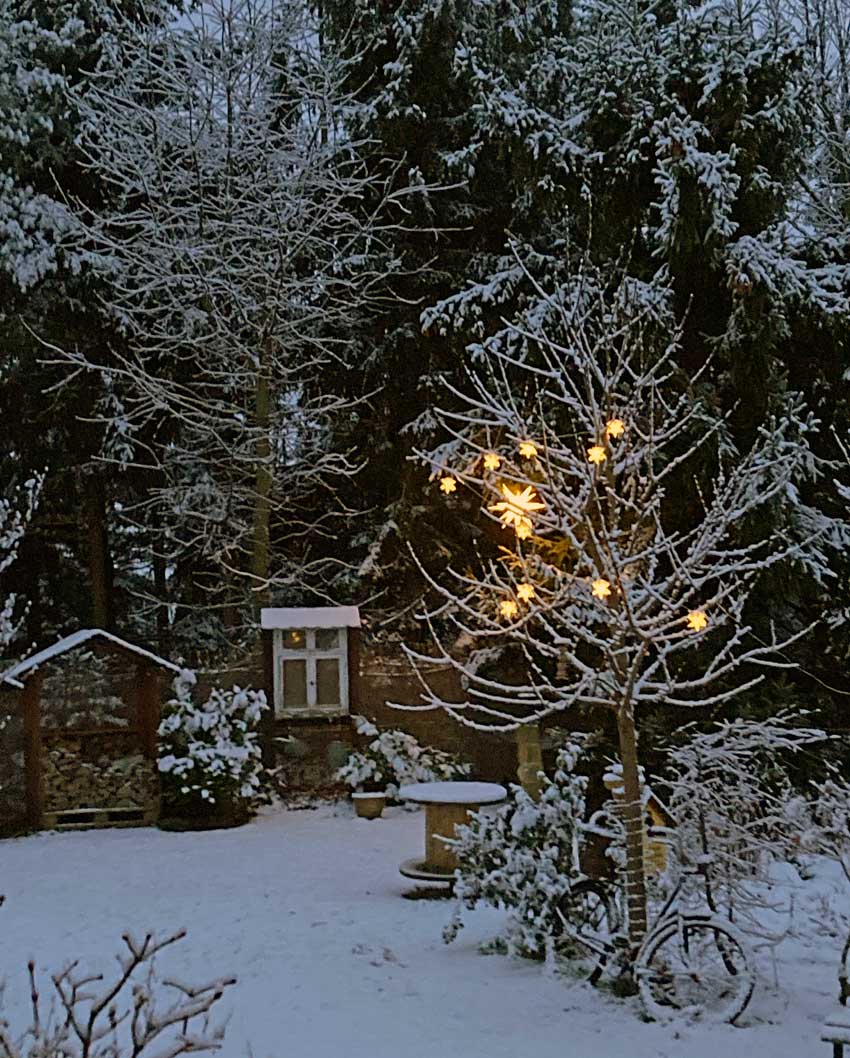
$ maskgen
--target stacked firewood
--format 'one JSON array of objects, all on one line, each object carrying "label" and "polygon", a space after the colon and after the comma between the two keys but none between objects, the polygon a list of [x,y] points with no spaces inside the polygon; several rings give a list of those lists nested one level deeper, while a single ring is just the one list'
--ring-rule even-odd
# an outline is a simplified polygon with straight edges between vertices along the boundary
[{"label": "stacked firewood", "polygon": [[86,808],[148,807],[156,802],[159,794],[159,783],[155,763],[138,751],[115,757],[104,754],[94,759],[84,759],[73,739],[54,741],[45,749],[43,761],[44,771],[45,810],[58,811]]}]

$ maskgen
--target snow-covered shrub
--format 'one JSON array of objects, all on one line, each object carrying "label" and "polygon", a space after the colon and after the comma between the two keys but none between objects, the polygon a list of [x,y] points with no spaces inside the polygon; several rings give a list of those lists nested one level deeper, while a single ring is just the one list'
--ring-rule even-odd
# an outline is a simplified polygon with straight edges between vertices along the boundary
[{"label": "snow-covered shrub", "polygon": [[811,783],[814,795],[810,805],[810,811],[806,821],[808,827],[804,835],[803,846],[805,850],[827,856],[840,865],[846,879],[850,884],[850,783],[832,766],[826,779]]},{"label": "snow-covered shrub", "polygon": [[739,927],[759,932],[759,910],[770,903],[771,864],[794,859],[811,844],[812,818],[805,791],[796,789],[790,775],[789,758],[811,744],[823,743],[827,736],[823,731],[804,725],[805,713],[784,710],[764,720],[738,719],[720,722],[706,733],[687,728],[688,740],[670,750],[667,803],[676,822],[676,834],[683,856],[690,861],[707,854],[712,857],[711,875],[714,898],[724,912],[737,919]]},{"label": "snow-covered shrub", "polygon": [[469,775],[472,766],[452,754],[432,747],[421,745],[415,737],[396,729],[380,731],[376,725],[363,716],[354,716],[357,734],[372,739],[364,749],[353,752],[346,763],[334,775],[335,780],[346,783],[354,790],[375,789],[386,790],[389,796],[395,796],[402,784],[459,779]]},{"label": "snow-covered shrub", "polygon": [[237,807],[247,808],[259,795],[261,779],[261,750],[258,738],[257,725],[267,705],[264,692],[234,687],[230,690],[213,688],[206,702],[197,705],[192,696],[196,680],[194,672],[183,670],[174,681],[175,697],[168,702],[159,729],[159,771],[165,776],[164,793],[177,805],[187,808],[202,806]]},{"label": "snow-covered shrub", "polygon": [[452,941],[461,927],[462,910],[483,903],[506,909],[509,915],[503,940],[509,953],[537,956],[549,955],[558,923],[554,920],[557,898],[567,891],[577,872],[576,860],[583,838],[579,825],[584,816],[587,779],[574,773],[585,742],[575,735],[557,754],[554,778],[543,778],[543,791],[537,803],[519,785],[511,788],[511,802],[493,811],[474,812],[468,825],[456,827],[457,839],[453,847],[459,863],[456,873],[454,914],[443,935],[446,942]]}]

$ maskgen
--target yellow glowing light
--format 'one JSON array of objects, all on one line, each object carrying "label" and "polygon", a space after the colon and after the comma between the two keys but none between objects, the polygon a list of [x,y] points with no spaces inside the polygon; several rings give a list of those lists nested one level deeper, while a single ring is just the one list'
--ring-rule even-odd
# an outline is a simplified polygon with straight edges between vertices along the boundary
[{"label": "yellow glowing light", "polygon": [[516,602],[512,599],[506,599],[501,602],[499,607],[501,616],[508,619],[515,618],[518,614],[518,607]]},{"label": "yellow glowing light", "polygon": [[520,600],[524,602],[528,602],[535,597],[536,592],[534,586],[529,583],[523,583],[517,586],[517,595]]},{"label": "yellow glowing light", "polygon": [[455,478],[451,476],[445,476],[441,478],[440,485],[441,491],[447,495],[455,492],[457,488],[457,482]]},{"label": "yellow glowing light", "polygon": [[530,538],[532,535],[532,524],[529,519],[524,519],[516,525],[516,535],[518,539],[522,540]]},{"label": "yellow glowing light", "polygon": [[534,442],[526,440],[521,442],[519,445],[519,453],[521,457],[529,459],[537,458],[538,450]]},{"label": "yellow glowing light", "polygon": [[593,464],[599,465],[605,461],[607,457],[604,447],[600,445],[594,445],[587,450],[587,459]]},{"label": "yellow glowing light", "polygon": [[625,430],[625,425],[623,421],[615,418],[607,421],[605,431],[607,436],[615,438],[622,436]]},{"label": "yellow glowing light", "polygon": [[484,455],[484,466],[487,470],[494,471],[500,467],[501,459],[499,455],[493,452],[489,452]]},{"label": "yellow glowing light", "polygon": [[505,528],[512,525],[516,527],[518,536],[521,527],[526,527],[529,532],[524,535],[529,535],[532,526],[530,515],[544,509],[545,505],[537,500],[535,491],[531,485],[518,492],[513,491],[508,484],[501,484],[501,492],[504,498],[501,502],[490,506],[489,510],[499,514],[500,519]]},{"label": "yellow glowing light", "polygon": [[610,582],[603,578],[598,578],[592,582],[591,588],[593,596],[601,600],[606,599],[611,593],[611,587]]},{"label": "yellow glowing light", "polygon": [[687,616],[687,622],[689,630],[700,631],[706,628],[708,624],[708,620],[707,615],[702,611],[698,610],[689,612]]}]

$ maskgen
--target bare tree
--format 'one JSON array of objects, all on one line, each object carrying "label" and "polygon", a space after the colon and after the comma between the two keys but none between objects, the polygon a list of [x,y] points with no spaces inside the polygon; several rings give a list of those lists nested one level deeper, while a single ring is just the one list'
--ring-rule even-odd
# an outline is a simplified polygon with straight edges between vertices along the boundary
[{"label": "bare tree", "polygon": [[345,65],[323,49],[305,4],[293,0],[210,0],[176,25],[116,23],[98,68],[80,87],[77,101],[87,120],[81,144],[91,176],[106,190],[107,205],[96,213],[77,204],[69,237],[104,279],[103,308],[122,331],[122,340],[99,362],[70,350],[62,355],[72,366],[101,373],[105,386],[102,420],[107,432],[107,457],[150,474],[145,496],[122,511],[126,523],[154,537],[156,555],[173,572],[187,565],[202,583],[202,607],[230,607],[249,588],[260,603],[275,589],[324,583],[346,560],[317,553],[316,540],[332,537],[343,514],[334,484],[357,469],[337,442],[338,420],[351,414],[356,400],[346,388],[352,329],[374,301],[386,297],[387,277],[394,269],[386,235],[399,220],[404,190],[387,194],[385,178],[367,170],[346,130]]},{"label": "bare tree", "polygon": [[[568,709],[604,709],[616,720],[623,771],[630,939],[637,943],[647,926],[638,738],[641,710],[664,705],[677,710],[719,705],[759,683],[766,667],[792,667],[782,651],[810,630],[770,628],[766,641],[755,634],[746,609],[754,584],[765,570],[788,559],[806,563],[814,576],[826,573],[817,545],[824,519],[801,503],[795,484],[817,470],[808,441],[817,424],[791,393],[778,405],[745,450],[738,450],[728,429],[728,418],[699,398],[710,363],[689,378],[677,365],[679,333],[665,288],[626,278],[612,283],[587,266],[553,296],[543,291],[521,319],[479,345],[467,390],[451,390],[451,407],[436,411],[451,440],[427,456],[450,503],[463,502],[464,493],[498,530],[494,548],[469,570],[452,569],[430,585],[441,600],[423,616],[432,629],[439,664],[457,669],[466,690],[465,702],[446,702],[423,681],[423,708],[441,707],[465,724],[506,730]],[[409,650],[414,664],[426,658]]]},{"label": "bare tree", "polygon": [[[82,972],[75,961],[51,977],[54,992],[48,1005],[40,994],[34,963],[29,964],[32,1012],[32,1023],[20,1038],[15,1037],[6,1021],[0,1021],[0,1058],[175,1058],[184,1054],[220,1051],[224,1035],[224,1025],[212,1025],[209,1012],[236,978],[220,978],[200,986],[191,986],[173,979],[159,979],[154,972],[153,960],[165,948],[184,938],[185,930],[160,939],[149,933],[140,941],[125,933],[123,939],[127,952],[117,956],[119,968],[114,978],[107,982],[102,974]],[[163,1003],[163,990],[169,990],[172,996]]]}]

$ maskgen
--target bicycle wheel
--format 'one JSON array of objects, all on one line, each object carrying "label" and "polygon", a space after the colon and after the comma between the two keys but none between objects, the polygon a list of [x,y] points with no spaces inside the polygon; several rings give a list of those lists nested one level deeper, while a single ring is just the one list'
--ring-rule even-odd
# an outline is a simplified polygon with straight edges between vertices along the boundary
[{"label": "bicycle wheel", "polygon": [[620,918],[617,906],[609,887],[590,878],[578,882],[559,898],[556,906],[555,923],[556,950],[561,957],[570,961],[572,971],[576,976],[586,977],[593,985],[597,982],[608,960],[608,952],[612,939],[620,929]]},{"label": "bicycle wheel", "polygon": [[635,973],[642,1002],[648,1015],[659,1020],[683,1014],[715,1021],[734,1022],[746,1008],[755,986],[755,974],[750,965],[744,945],[729,926],[719,920],[701,916],[683,916],[680,920],[672,921],[649,935],[637,957]]}]

